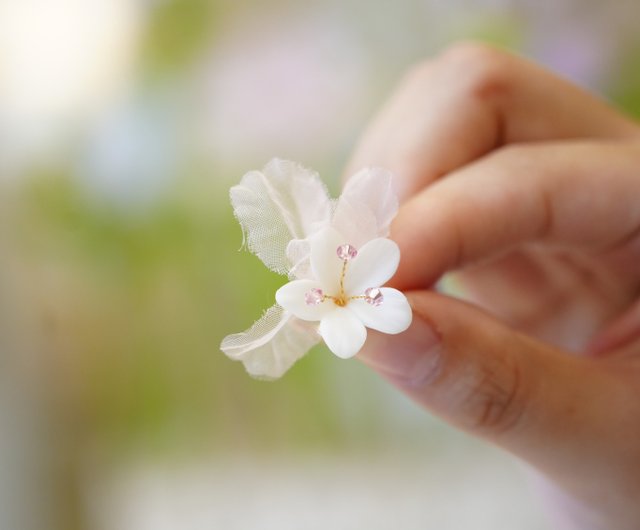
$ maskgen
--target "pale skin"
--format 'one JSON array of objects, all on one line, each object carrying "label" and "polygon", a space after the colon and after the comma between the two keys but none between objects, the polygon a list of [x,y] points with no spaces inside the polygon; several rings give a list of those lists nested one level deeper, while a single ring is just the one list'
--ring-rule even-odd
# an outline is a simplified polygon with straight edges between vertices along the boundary
[{"label": "pale skin", "polygon": [[[406,291],[414,310],[414,322],[408,331],[398,336],[374,334],[358,357],[421,405],[459,427],[505,448],[541,471],[558,501],[556,509],[568,528],[619,530],[640,529],[640,126],[598,98],[523,59],[477,43],[458,44],[410,71],[361,139],[345,173],[376,164],[396,173],[402,204],[390,235],[400,246],[402,258],[392,285]],[[468,295],[466,302],[435,292],[434,283],[449,272]]]}]

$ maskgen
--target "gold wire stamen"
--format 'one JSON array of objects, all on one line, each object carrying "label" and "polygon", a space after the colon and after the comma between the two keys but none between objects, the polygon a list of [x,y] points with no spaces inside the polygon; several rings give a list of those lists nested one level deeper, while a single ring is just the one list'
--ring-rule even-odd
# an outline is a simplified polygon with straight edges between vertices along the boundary
[{"label": "gold wire stamen", "polygon": [[329,299],[333,301],[336,305],[340,307],[344,307],[352,297],[347,298],[344,288],[344,282],[347,268],[348,264],[348,260],[343,260],[343,264],[340,276],[339,284],[340,290],[337,296],[326,295],[323,297],[323,301]]},{"label": "gold wire stamen", "polygon": [[347,297],[344,286],[349,259],[342,259],[343,263],[339,281],[339,294],[335,296],[324,294],[321,300],[315,303],[321,303],[330,300],[334,302],[334,304],[340,307],[345,307],[349,301],[354,300],[363,299],[368,301],[368,297],[367,294]]}]

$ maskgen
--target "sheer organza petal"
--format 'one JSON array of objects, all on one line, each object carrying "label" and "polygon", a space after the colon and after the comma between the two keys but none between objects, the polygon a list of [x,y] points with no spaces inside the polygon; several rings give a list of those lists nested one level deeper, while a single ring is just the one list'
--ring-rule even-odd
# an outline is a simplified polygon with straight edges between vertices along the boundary
[{"label": "sheer organza petal", "polygon": [[222,342],[221,349],[231,359],[243,362],[248,373],[254,377],[262,379],[276,379],[282,376],[295,362],[306,354],[308,350],[318,343],[321,339],[317,331],[317,325],[297,319],[278,305],[274,305],[266,311],[262,318],[255,322],[251,328],[244,332],[226,336]]},{"label": "sheer organza petal", "polygon": [[393,187],[393,177],[389,171],[379,168],[364,168],[348,180],[336,205],[332,226],[345,236],[350,243],[359,246],[374,238],[388,236],[390,224],[398,209],[398,202],[397,195]]},{"label": "sheer organza petal", "polygon": [[309,239],[292,239],[286,247],[286,253],[289,265],[289,269],[288,274],[290,279],[313,279],[310,262],[310,249],[311,247]]},{"label": "sheer organza petal", "polygon": [[311,252],[310,256],[312,276],[318,280],[326,294],[335,295],[339,294],[339,285],[343,262],[337,255],[337,247],[348,242],[339,232],[332,228],[325,228],[315,236],[311,238]]},{"label": "sheer organza petal", "polygon": [[382,288],[383,302],[380,306],[374,306],[361,299],[351,300],[348,305],[348,309],[353,312],[366,327],[385,333],[392,334],[400,333],[406,330],[412,322],[412,310],[404,294],[397,290],[392,288]]},{"label": "sheer organza petal", "polygon": [[280,274],[287,274],[291,267],[286,251],[287,246],[292,239],[304,239],[330,223],[332,205],[325,186],[316,173],[290,161],[274,159],[261,171],[252,171],[246,174],[238,185],[231,188],[230,195],[235,214],[242,227],[249,250],[258,256],[268,268]]},{"label": "sheer organza petal", "polygon": [[305,294],[314,289],[321,289],[321,285],[317,281],[311,280],[295,280],[282,286],[276,293],[275,298],[279,305],[296,317],[302,320],[309,321],[319,321],[330,311],[337,306],[331,300],[327,300],[316,305],[308,305],[305,300]]},{"label": "sheer organza petal", "polygon": [[345,290],[348,295],[355,296],[363,294],[365,289],[372,287],[379,287],[388,281],[396,273],[400,258],[400,253],[398,245],[390,239],[378,238],[367,242],[359,251],[358,255],[349,264],[345,280]]},{"label": "sheer organza petal", "polygon": [[337,356],[344,359],[352,357],[357,354],[365,342],[367,333],[364,325],[355,314],[347,309],[336,306],[334,310],[330,312],[320,321],[319,332],[330,350]]}]

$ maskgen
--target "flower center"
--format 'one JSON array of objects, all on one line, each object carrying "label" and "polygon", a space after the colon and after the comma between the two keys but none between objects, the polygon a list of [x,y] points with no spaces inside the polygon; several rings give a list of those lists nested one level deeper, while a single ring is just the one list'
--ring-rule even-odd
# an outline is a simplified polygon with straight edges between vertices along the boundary
[{"label": "flower center", "polygon": [[339,259],[343,261],[339,282],[339,293],[336,295],[327,295],[321,289],[315,288],[305,293],[305,304],[312,306],[317,305],[331,299],[337,307],[345,307],[351,299],[364,299],[366,302],[375,307],[382,305],[384,297],[380,289],[376,287],[371,287],[365,290],[364,295],[352,296],[347,296],[344,287],[344,283],[348,266],[348,262],[356,257],[358,253],[357,249],[351,244],[343,244],[336,249],[336,253]]},{"label": "flower center", "polygon": [[346,306],[349,300],[350,299],[348,299],[344,297],[333,297],[333,301],[337,306],[342,307]]}]

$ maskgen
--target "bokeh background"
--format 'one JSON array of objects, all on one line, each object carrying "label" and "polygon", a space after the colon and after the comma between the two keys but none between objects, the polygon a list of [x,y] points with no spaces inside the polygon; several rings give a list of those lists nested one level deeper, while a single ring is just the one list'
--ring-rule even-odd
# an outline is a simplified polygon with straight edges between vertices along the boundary
[{"label": "bokeh background", "polygon": [[0,530],[420,529],[550,529],[536,496],[529,471],[510,457],[455,432],[399,396],[356,361],[340,361],[319,346],[278,383],[255,382],[217,350],[223,335],[245,329],[269,306],[282,279],[268,272],[255,257],[239,250],[242,238],[228,203],[228,189],[248,170],[261,167],[273,156],[292,159],[319,170],[336,194],[339,175],[361,130],[407,67],[460,39],[480,39],[528,55],[586,87],[598,91],[631,113],[640,114],[640,4],[635,0],[405,0],[394,2],[363,0],[0,0]]}]

